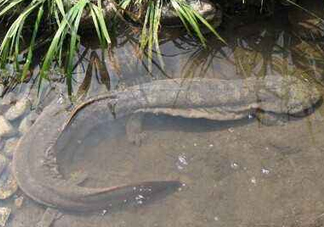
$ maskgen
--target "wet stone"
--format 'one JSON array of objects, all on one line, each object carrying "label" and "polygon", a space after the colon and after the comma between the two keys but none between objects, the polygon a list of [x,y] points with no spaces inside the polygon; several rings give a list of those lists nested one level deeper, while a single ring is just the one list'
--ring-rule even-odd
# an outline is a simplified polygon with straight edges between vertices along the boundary
[{"label": "wet stone", "polygon": [[14,150],[19,140],[19,138],[11,138],[7,140],[3,149],[3,153],[6,157],[11,158],[12,158]]},{"label": "wet stone", "polygon": [[27,132],[32,125],[36,120],[38,116],[39,115],[35,112],[32,112],[22,120],[19,126],[19,129],[18,130],[23,134]]},{"label": "wet stone", "polygon": [[10,215],[11,211],[11,209],[6,207],[0,207],[0,227],[5,227]]},{"label": "wet stone", "polygon": [[8,161],[6,157],[0,154],[0,175],[1,175],[3,171],[4,171],[8,164]]},{"label": "wet stone", "polygon": [[11,169],[9,165],[4,171],[0,177],[0,200],[2,200],[6,199],[10,197],[17,191],[18,187],[17,183],[12,173],[11,174]]},{"label": "wet stone", "polygon": [[15,103],[15,105],[11,106],[5,114],[5,118],[10,121],[14,120],[20,117],[31,107],[31,103],[29,99],[25,97]]},{"label": "wet stone", "polygon": [[14,136],[17,132],[13,126],[11,124],[5,117],[0,115],[0,137],[9,137]]}]

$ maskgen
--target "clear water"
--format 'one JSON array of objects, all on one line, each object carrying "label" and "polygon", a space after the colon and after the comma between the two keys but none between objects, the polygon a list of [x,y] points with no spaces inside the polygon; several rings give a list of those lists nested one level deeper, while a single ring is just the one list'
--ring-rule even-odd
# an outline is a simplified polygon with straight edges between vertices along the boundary
[{"label": "clear water", "polygon": [[[64,214],[52,224],[56,227],[117,226],[143,226],[147,227],[160,226],[266,226],[324,226],[323,172],[324,150],[324,107],[319,107],[312,115],[282,124],[269,127],[261,124],[255,119],[249,118],[237,121],[215,121],[148,114],[144,121],[144,131],[146,135],[140,147],[127,142],[125,131],[125,119],[107,124],[100,124],[89,132],[75,133],[58,157],[61,170],[65,175],[73,175],[79,171],[84,172],[89,176],[85,184],[92,187],[110,186],[147,180],[180,180],[183,184],[182,190],[150,204],[112,212],[100,211],[94,214]],[[301,42],[287,22],[287,18],[283,16],[255,22],[250,17],[247,25],[229,26],[220,30],[221,34],[228,41],[228,45],[222,44],[215,37],[209,36],[209,49],[204,49],[194,40],[185,35],[172,33],[172,38],[165,38],[161,48],[164,64],[164,68],[155,56],[152,72],[147,71],[148,64],[146,60],[139,60],[136,37],[128,30],[117,39],[117,46],[110,51],[101,50],[92,43],[84,44],[84,58],[76,69],[76,77],[75,87],[82,83],[87,66],[94,63],[94,51],[100,57],[95,61],[103,61],[109,75],[110,85],[106,82],[101,73],[92,72],[87,96],[103,93],[110,89],[114,89],[159,79],[182,77],[201,77],[231,79],[269,74],[293,74],[303,79],[308,79],[322,91],[323,66],[321,60],[323,56],[323,42]],[[16,211],[8,226],[34,226],[43,213],[45,208],[26,198],[24,206]]]}]

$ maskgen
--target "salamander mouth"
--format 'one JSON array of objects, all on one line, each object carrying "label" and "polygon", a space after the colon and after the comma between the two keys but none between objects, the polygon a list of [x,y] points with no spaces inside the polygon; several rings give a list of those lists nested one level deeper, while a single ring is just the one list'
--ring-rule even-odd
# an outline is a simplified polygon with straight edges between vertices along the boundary
[{"label": "salamander mouth", "polygon": [[308,116],[314,113],[316,110],[317,109],[321,106],[323,102],[323,98],[320,96],[321,97],[315,96],[311,98],[315,99],[314,100],[313,105],[308,108],[305,109],[301,111],[295,113],[291,113],[289,114],[290,116],[300,118]]}]

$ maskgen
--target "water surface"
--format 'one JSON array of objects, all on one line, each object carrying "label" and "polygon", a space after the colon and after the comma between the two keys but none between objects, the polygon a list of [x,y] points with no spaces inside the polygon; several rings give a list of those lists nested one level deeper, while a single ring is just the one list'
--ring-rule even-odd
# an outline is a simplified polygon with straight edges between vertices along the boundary
[{"label": "water surface", "polygon": [[[179,180],[184,184],[180,191],[147,205],[142,205],[114,212],[104,211],[93,214],[65,214],[52,225],[61,227],[66,226],[180,226],[320,226],[324,225],[324,185],[322,178],[324,171],[324,139],[324,107],[320,107],[312,114],[303,118],[292,118],[287,123],[270,126],[264,126],[251,116],[239,121],[216,121],[147,114],[143,124],[146,135],[140,147],[128,142],[125,133],[125,126],[127,119],[103,122],[96,126],[83,122],[83,131],[75,130],[65,142],[58,157],[61,172],[68,176],[84,171],[89,176],[84,185],[96,187],[136,182],[147,180]],[[102,50],[93,43],[85,43],[80,52],[80,60],[75,71],[75,87],[82,86],[74,92],[88,96],[99,94],[115,89],[160,79],[201,77],[233,80],[238,78],[257,77],[271,74],[280,75],[293,75],[313,83],[322,91],[323,76],[323,41],[303,41],[297,36],[289,25],[286,16],[259,20],[255,22],[247,21],[248,25],[225,25],[220,30],[221,34],[229,42],[227,46],[208,34],[208,49],[204,48],[188,35],[178,34],[174,31],[166,32],[161,45],[163,65],[155,55],[151,72],[147,59],[141,56],[137,37],[130,28],[119,36],[114,48],[110,50]],[[27,199],[25,206],[16,213],[9,226],[30,226],[38,220],[44,208]],[[101,64],[107,68],[105,74],[101,71],[89,73],[85,83],[84,74],[90,66],[97,67]]]}]

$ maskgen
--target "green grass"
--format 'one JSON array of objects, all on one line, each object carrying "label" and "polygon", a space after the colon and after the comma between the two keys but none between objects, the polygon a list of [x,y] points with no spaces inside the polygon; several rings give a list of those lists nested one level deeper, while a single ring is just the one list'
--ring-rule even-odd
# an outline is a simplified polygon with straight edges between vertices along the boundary
[{"label": "green grass", "polygon": [[[44,79],[48,79],[48,73],[55,64],[65,69],[66,81],[69,95],[72,93],[72,78],[74,58],[79,46],[81,38],[79,34],[79,29],[83,12],[87,10],[90,14],[93,21],[93,25],[100,43],[104,48],[111,43],[111,40],[108,28],[108,24],[113,22],[105,20],[105,16],[102,9],[102,0],[94,2],[89,0],[78,0],[75,4],[71,5],[69,0],[0,0],[0,18],[13,13],[18,12],[17,16],[9,28],[0,46],[0,67],[4,68],[9,64],[13,64],[18,75],[20,75],[20,82],[24,80],[33,62],[33,57],[38,38],[41,36],[40,29],[43,23],[54,23],[52,27],[54,31],[51,42],[45,55],[41,63],[41,68],[39,80],[39,87]],[[166,0],[123,0],[116,3],[117,15],[127,14],[127,8],[133,4],[143,10],[145,14],[140,38],[141,48],[146,50],[148,54],[149,64],[149,70],[151,69],[153,48],[162,66],[163,62],[160,52],[159,45],[159,33],[161,26],[160,22],[162,11],[162,7],[166,2]],[[197,36],[203,45],[206,46],[206,41],[201,31],[201,26],[205,26],[221,40],[225,42],[210,24],[195,11],[183,0],[170,0],[170,3],[183,23],[188,32]],[[27,42],[28,51],[22,66],[18,59],[21,59],[22,46],[21,41]],[[30,39],[27,40],[23,39],[25,30],[31,30],[32,32]],[[30,26],[30,21],[34,21],[32,26]]]}]

